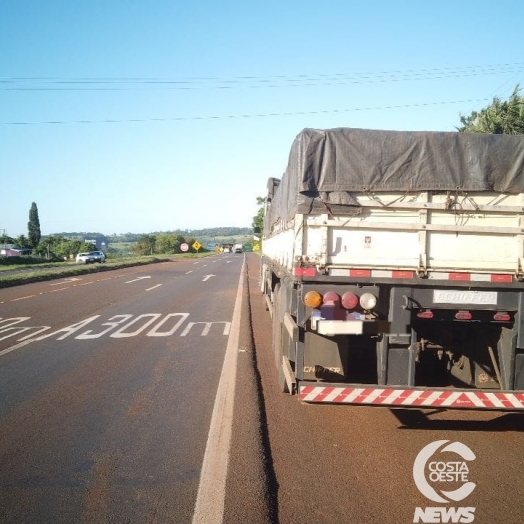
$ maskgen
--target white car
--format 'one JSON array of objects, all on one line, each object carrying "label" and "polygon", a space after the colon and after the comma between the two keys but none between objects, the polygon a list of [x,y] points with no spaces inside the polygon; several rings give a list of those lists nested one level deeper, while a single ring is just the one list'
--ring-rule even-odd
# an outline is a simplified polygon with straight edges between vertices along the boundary
[{"label": "white car", "polygon": [[105,254],[100,251],[94,251],[90,252],[77,253],[76,257],[76,263],[85,263],[85,264],[97,262],[105,262]]}]

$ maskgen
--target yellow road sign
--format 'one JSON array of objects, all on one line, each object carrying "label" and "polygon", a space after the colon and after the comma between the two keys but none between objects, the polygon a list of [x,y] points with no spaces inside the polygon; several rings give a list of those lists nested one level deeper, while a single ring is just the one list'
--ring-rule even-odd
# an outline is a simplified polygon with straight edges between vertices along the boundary
[{"label": "yellow road sign", "polygon": [[198,241],[195,241],[192,245],[192,246],[196,251],[200,251],[198,250],[202,247],[201,245]]}]

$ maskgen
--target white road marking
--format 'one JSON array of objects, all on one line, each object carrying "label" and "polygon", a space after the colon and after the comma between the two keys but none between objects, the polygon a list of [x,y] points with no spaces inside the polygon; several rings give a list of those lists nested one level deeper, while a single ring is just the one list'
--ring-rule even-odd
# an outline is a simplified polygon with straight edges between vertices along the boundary
[{"label": "white road marking", "polygon": [[76,281],[81,280],[81,278],[73,277],[66,279],[59,282],[49,284],[50,286],[54,286],[58,285],[65,284]]},{"label": "white road marking", "polygon": [[149,291],[162,286],[162,284],[158,284],[154,286],[146,289],[146,291]]},{"label": "white road marking", "polygon": [[210,274],[208,275],[207,275],[201,280],[205,282],[205,281],[210,280],[208,279],[217,275]]},{"label": "white road marking", "polygon": [[26,296],[17,298],[11,300],[11,302],[20,301],[18,300],[23,300],[35,297],[37,295],[28,295],[30,296]]},{"label": "white road marking", "polygon": [[245,269],[245,264],[243,264],[238,287],[232,321],[232,325],[215,400],[201,473],[195,509],[192,523],[221,524],[223,520],[226,481],[231,440],[233,416],[235,386],[239,339],[241,307]]},{"label": "white road marking", "polygon": [[143,277],[138,277],[135,279],[128,281],[125,282],[126,284],[142,280],[143,279],[149,279],[152,277],[150,276],[141,276]]},{"label": "white road marking", "polygon": [[36,339],[30,339],[0,351],[0,356],[2,356],[8,353],[26,345]]},{"label": "white road marking", "polygon": [[188,271],[185,273],[186,275],[192,273],[193,271],[194,270],[189,270],[191,271]]}]

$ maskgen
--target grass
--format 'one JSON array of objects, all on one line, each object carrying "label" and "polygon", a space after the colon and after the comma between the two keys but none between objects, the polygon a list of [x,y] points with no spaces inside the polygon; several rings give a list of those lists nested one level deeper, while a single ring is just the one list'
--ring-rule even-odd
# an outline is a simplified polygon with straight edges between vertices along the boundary
[{"label": "grass", "polygon": [[[129,267],[174,261],[185,258],[201,258],[215,254],[211,253],[192,254],[188,254],[143,256],[139,257],[109,258],[105,263],[97,264],[79,265],[73,262],[60,262],[44,264],[21,264],[5,266],[0,266],[0,288],[10,287],[30,283],[80,275],[83,274],[114,270]],[[13,270],[23,270],[23,273],[7,274],[7,271],[11,272]]]}]

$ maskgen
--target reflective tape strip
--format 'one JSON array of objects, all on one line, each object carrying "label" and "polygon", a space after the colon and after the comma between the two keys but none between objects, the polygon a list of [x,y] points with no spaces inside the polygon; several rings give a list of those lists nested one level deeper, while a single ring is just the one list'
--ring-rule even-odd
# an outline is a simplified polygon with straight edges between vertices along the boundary
[{"label": "reflective tape strip", "polygon": [[299,397],[301,401],[313,403],[330,403],[376,405],[388,406],[435,407],[474,409],[481,409],[524,410],[524,392],[517,392],[513,393],[507,392],[474,390],[468,391],[416,389],[408,388],[341,387],[329,386],[317,386],[299,385]]},{"label": "reflective tape strip", "polygon": [[492,274],[462,273],[432,272],[428,272],[428,280],[440,280],[463,281],[489,282],[500,283],[509,283],[513,282],[513,276],[510,274]]},{"label": "reflective tape strip", "polygon": [[[427,277],[430,280],[468,281],[481,282],[506,283],[513,283],[513,276],[509,274],[468,273],[462,272],[439,272],[429,271]],[[332,268],[328,270],[330,276],[336,276],[364,278],[380,278],[403,279],[414,279],[416,275],[415,271],[405,270],[383,270],[361,269],[350,269]]]}]

